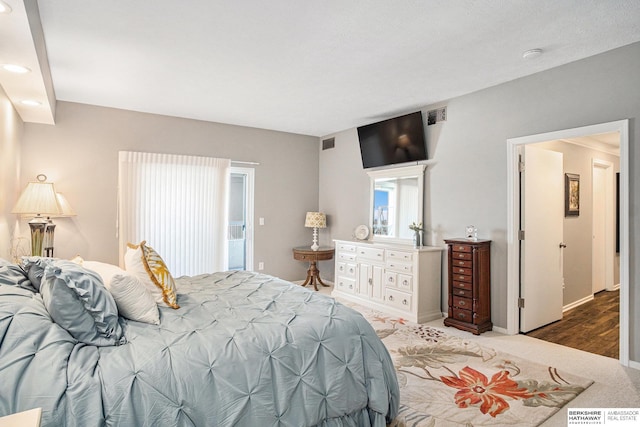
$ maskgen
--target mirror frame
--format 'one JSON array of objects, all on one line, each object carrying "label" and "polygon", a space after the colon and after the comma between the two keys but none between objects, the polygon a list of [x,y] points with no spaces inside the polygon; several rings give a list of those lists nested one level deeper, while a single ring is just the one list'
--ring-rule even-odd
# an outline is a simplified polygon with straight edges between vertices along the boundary
[{"label": "mirror frame", "polygon": [[373,234],[373,217],[375,182],[377,178],[405,178],[418,177],[418,209],[415,222],[421,222],[424,224],[423,212],[424,194],[424,172],[426,168],[426,164],[417,164],[419,165],[387,169],[366,171],[370,178],[370,191],[369,216],[368,224],[372,235],[371,240],[378,242],[409,244],[413,244],[413,239],[409,239],[403,238],[378,235]]}]

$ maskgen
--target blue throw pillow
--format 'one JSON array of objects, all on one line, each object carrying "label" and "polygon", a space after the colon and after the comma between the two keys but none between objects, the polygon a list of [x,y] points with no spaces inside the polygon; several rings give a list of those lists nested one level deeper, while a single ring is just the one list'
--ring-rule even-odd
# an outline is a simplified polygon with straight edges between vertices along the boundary
[{"label": "blue throw pillow", "polygon": [[42,279],[46,266],[58,259],[44,257],[34,256],[26,256],[22,258],[22,269],[26,272],[29,279],[33,287],[39,292]]},{"label": "blue throw pillow", "polygon": [[37,292],[28,277],[26,272],[18,265],[0,258],[0,285],[6,285],[17,286],[29,290],[33,292]]},{"label": "blue throw pillow", "polygon": [[115,301],[104,285],[98,274],[71,261],[57,260],[48,264],[45,268],[40,289],[45,306],[55,323],[67,330],[74,338],[83,343],[99,346],[107,346],[118,345],[126,343],[121,326]]}]

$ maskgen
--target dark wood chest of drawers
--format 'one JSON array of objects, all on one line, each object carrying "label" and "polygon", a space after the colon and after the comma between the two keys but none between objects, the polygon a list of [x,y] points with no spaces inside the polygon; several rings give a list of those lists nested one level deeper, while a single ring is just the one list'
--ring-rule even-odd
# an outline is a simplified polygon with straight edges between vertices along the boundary
[{"label": "dark wood chest of drawers", "polygon": [[448,246],[448,317],[444,320],[444,324],[479,335],[481,333],[492,329],[490,297],[490,240],[448,239],[444,241]]}]

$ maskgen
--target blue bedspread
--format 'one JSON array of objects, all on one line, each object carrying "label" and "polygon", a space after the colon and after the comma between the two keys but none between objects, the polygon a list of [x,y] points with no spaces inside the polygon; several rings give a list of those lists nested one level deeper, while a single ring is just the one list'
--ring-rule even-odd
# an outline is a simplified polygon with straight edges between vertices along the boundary
[{"label": "blue bedspread", "polygon": [[315,426],[383,426],[396,415],[399,395],[394,367],[387,351],[373,329],[360,314],[327,297],[270,276],[246,272],[225,272],[177,279],[179,310],[160,307],[160,326],[119,319],[128,342],[123,346],[97,347],[79,343],[51,320],[39,294],[14,286],[0,285],[0,416],[36,407],[43,407],[43,426]]}]

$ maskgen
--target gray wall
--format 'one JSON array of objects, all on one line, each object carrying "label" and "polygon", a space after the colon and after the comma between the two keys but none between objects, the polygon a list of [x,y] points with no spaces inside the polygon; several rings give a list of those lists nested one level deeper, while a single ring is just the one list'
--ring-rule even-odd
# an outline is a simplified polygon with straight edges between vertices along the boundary
[{"label": "gray wall", "polygon": [[[429,156],[437,162],[428,168],[426,176],[425,219],[431,244],[443,245],[443,238],[461,236],[465,225],[472,224],[478,228],[480,238],[492,239],[492,320],[497,327],[507,327],[507,158],[506,139],[630,118],[630,298],[631,360],[640,361],[640,292],[640,281],[637,275],[640,259],[636,251],[640,237],[636,230],[640,220],[639,194],[640,170],[640,151],[635,147],[640,135],[636,121],[640,114],[640,43],[631,45],[547,71],[453,99],[443,104],[424,106],[423,112],[441,105],[447,105],[447,121],[427,128]],[[367,222],[368,179],[361,165],[355,128],[322,137],[335,136],[335,148],[320,153],[320,208],[335,219],[328,238],[351,239],[353,227]]]},{"label": "gray wall", "polygon": [[[563,241],[568,246],[563,250],[564,282],[565,286],[563,301],[564,306],[574,303],[592,295],[592,224],[593,220],[591,175],[592,171],[592,159],[606,160],[613,163],[614,172],[619,172],[619,156],[612,155],[573,144],[560,141],[552,141],[538,144],[538,147],[563,153],[563,168],[565,173],[571,173],[580,175],[580,212],[579,216],[564,217],[564,236]],[[614,284],[619,284],[619,257],[616,253],[614,261]],[[611,214],[615,219],[615,205]]]},{"label": "gray wall", "polygon": [[[20,183],[19,177],[20,171],[20,155],[21,149],[20,144],[24,126],[22,121],[0,85],[0,258],[11,260],[11,252],[12,238],[17,224],[15,215],[10,214],[17,200],[18,195],[24,185]],[[28,225],[24,225],[28,230]]]},{"label": "gray wall", "polygon": [[292,259],[291,248],[310,241],[309,229],[304,228],[305,211],[318,209],[318,140],[314,137],[156,115],[64,102],[57,104],[56,126],[26,123],[22,147],[23,156],[21,182],[24,183],[43,172],[55,183],[57,191],[62,192],[76,211],[78,217],[57,219],[55,256],[67,258],[79,254],[88,259],[118,263],[118,243],[116,232],[117,163],[119,150],[198,155],[259,162],[255,169],[255,218],[265,217],[265,226],[255,225],[255,265],[261,261],[265,263],[264,272],[291,280],[304,278],[307,266]]}]

